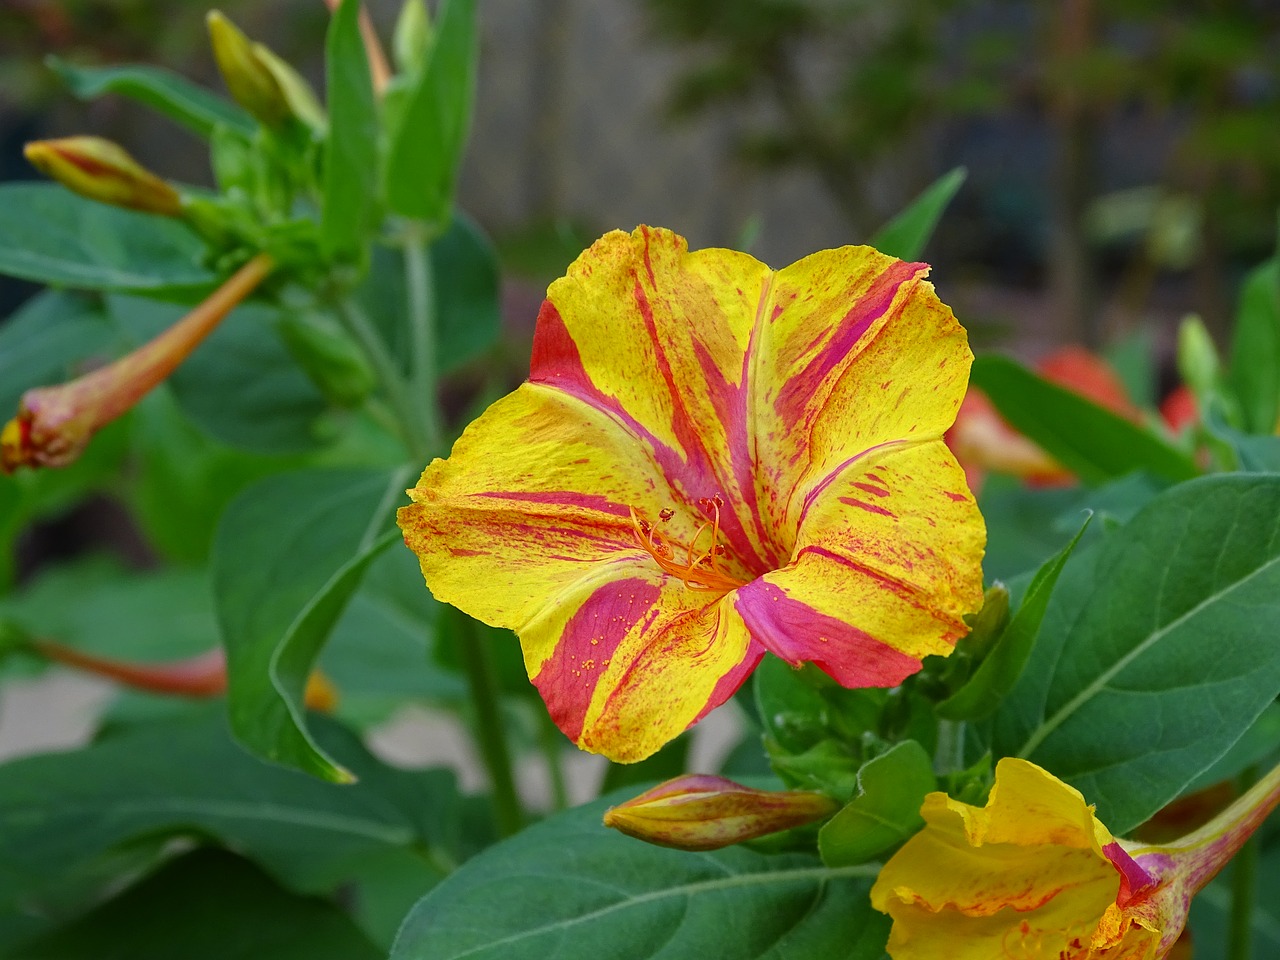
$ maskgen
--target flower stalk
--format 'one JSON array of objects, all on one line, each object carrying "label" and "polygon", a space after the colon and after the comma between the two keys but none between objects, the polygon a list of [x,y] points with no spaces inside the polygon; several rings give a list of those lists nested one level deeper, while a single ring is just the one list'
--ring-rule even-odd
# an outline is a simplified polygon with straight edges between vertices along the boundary
[{"label": "flower stalk", "polygon": [[8,474],[19,466],[62,467],[76,460],[95,432],[132,408],[140,399],[170,375],[234,307],[251,294],[276,266],[272,257],[260,252],[232,275],[206,299],[184,317],[143,346],[109,364],[63,385],[30,389],[22,397],[17,415],[0,430],[0,470]]}]

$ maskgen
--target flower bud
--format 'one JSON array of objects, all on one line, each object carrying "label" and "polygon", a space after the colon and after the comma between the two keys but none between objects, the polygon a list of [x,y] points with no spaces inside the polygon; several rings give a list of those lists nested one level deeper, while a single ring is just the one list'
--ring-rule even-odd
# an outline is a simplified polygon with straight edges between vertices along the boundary
[{"label": "flower bud", "polygon": [[206,20],[214,56],[229,92],[234,100],[267,127],[275,128],[281,126],[294,114],[286,94],[275,73],[267,64],[261,54],[261,46],[253,42],[218,10],[208,12]]},{"label": "flower bud", "polygon": [[91,135],[27,143],[24,151],[26,159],[41,172],[73,191],[98,202],[166,216],[178,216],[183,211],[179,194],[172,186],[143,167],[120,146],[108,140]]},{"label": "flower bud", "polygon": [[274,268],[274,261],[266,254],[258,254],[178,322],[147,343],[110,364],[62,385],[30,389],[22,396],[17,416],[0,429],[0,472],[8,473],[23,465],[51,467],[65,466],[76,460],[95,432],[130,409],[148,392],[159,384],[188,356],[236,305],[249,295]]},{"label": "flower bud", "polygon": [[824,794],[806,791],[765,791],[749,788],[719,776],[691,774],[673,779],[605,812],[603,824],[633,837],[657,845],[692,851],[713,850],[806,824],[833,814],[840,805]]}]

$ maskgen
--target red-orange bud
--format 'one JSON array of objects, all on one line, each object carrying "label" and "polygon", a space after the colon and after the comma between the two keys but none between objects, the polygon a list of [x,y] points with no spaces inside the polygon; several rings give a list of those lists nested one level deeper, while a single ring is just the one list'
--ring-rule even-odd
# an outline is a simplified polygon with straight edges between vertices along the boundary
[{"label": "red-orange bud", "polygon": [[807,824],[831,815],[840,805],[824,794],[806,791],[766,791],[749,788],[719,776],[690,774],[666,782],[605,812],[604,824],[632,837],[658,845],[693,851],[713,850]]},{"label": "red-orange bud", "polygon": [[77,136],[67,138],[30,142],[24,149],[25,158],[41,172],[73,191],[98,202],[166,216],[179,216],[182,211],[181,197],[172,186],[142,166],[120,146],[111,141],[93,136]]}]

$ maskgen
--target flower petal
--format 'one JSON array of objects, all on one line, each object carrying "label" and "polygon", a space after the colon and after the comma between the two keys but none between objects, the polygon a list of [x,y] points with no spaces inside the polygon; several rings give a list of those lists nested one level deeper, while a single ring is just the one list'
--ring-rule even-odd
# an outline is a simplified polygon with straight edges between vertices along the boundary
[{"label": "flower petal", "polygon": [[949,653],[953,643],[967,631],[961,615],[982,605],[981,557],[985,528],[959,466],[943,443],[936,440],[920,445],[887,449],[846,469],[815,493],[802,516],[793,562],[737,591],[736,607],[755,639],[788,662],[812,661],[845,686],[890,686],[919,668],[920,656]]},{"label": "flower petal", "polygon": [[747,254],[721,249],[688,252],[686,241],[670,231],[641,227],[630,235],[615,231],[601,238],[570,267],[567,276],[552,284],[539,316],[529,380],[560,389],[615,417],[649,452],[670,485],[689,504],[720,494],[730,509],[722,517],[722,530],[732,550],[758,574],[782,560],[765,540],[756,511],[755,465],[749,440],[748,346],[771,271]]},{"label": "flower petal", "polygon": [[666,506],[666,487],[642,449],[611,418],[557,391],[528,384],[492,405],[458,440],[449,459],[432,461],[409,496],[415,501],[397,514],[407,545],[418,555],[426,582],[436,597],[491,625],[519,630],[584,578],[598,576],[597,564],[630,558],[652,560],[638,542],[630,511],[633,507],[654,513]]},{"label": "flower petal", "polygon": [[622,763],[644,759],[733,694],[760,660],[764,650],[752,642],[728,598],[692,590],[648,562],[623,560],[601,569],[596,577],[559,596],[556,603],[520,631],[528,670],[558,726],[582,747]]},{"label": "flower petal", "polygon": [[953,421],[964,395],[972,357],[964,331],[924,278],[928,265],[897,261],[865,246],[817,252],[775,274],[758,338],[753,411],[759,492],[771,531],[781,548],[789,553],[807,499],[833,476],[879,449],[940,438]]}]

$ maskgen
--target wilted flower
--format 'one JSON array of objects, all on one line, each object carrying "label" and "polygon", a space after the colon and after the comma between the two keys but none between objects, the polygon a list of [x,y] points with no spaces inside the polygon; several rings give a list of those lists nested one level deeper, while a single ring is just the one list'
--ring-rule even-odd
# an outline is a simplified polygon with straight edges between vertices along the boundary
[{"label": "wilted flower", "polygon": [[1191,899],[1223,866],[1280,801],[1280,767],[1206,826],[1169,845],[1145,846],[1114,838],[1077,791],[1029,761],[1008,758],[1000,761],[987,806],[978,809],[938,793],[928,795],[921,810],[927,825],[884,866],[871,892],[872,905],[894,918],[888,949],[894,960],[987,960],[992,957],[1025,958],[1057,957],[1066,960],[1153,960],[1168,956],[1185,926]]},{"label": "wilted flower", "polygon": [[668,781],[606,811],[603,820],[605,825],[633,837],[653,844],[693,851],[713,850],[807,824],[833,814],[841,805],[824,794],[808,791],[767,791],[749,788],[717,775],[688,774]]},{"label": "wilted flower", "polygon": [[94,432],[126,412],[174,370],[239,302],[249,295],[270,272],[275,264],[267,254],[256,255],[187,315],[146,344],[110,364],[62,385],[30,389],[22,397],[17,415],[0,430],[0,470],[9,473],[21,465],[62,467],[77,459]]},{"label": "wilted flower", "polygon": [[630,235],[615,231],[598,241],[551,287],[538,319],[529,382],[495,404],[463,433],[449,458],[428,465],[398,520],[435,596],[488,623],[518,631],[528,672],[560,728],[583,748],[626,762],[642,759],[732,695],[768,650],[792,664],[813,662],[844,686],[891,686],[918,670],[923,655],[948,653],[966,629],[962,616],[980,606],[984,526],[957,463],[941,439],[962,399],[971,359],[964,332],[924,278],[927,266],[895,260],[866,247],[824,251],[776,272],[746,254],[720,249],[693,252],[670,231],[641,227]]},{"label": "wilted flower", "polygon": [[76,136],[67,138],[29,142],[24,149],[25,158],[41,172],[73,191],[98,202],[166,216],[178,216],[183,212],[180,196],[172,186],[142,166],[120,146],[111,141],[96,136]]}]

